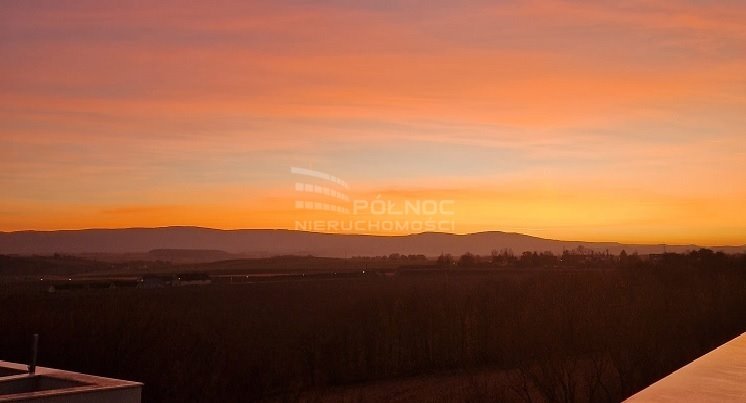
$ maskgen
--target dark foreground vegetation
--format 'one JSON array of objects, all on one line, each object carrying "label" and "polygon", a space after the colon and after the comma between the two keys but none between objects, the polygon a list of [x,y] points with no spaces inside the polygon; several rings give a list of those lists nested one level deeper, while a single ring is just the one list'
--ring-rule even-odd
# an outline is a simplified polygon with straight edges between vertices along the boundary
[{"label": "dark foreground vegetation", "polygon": [[374,401],[366,388],[374,381],[432,378],[436,383],[450,375],[457,376],[456,395],[422,394],[408,397],[408,401],[620,401],[746,329],[746,258],[701,251],[686,255],[664,255],[652,262],[630,260],[605,269],[515,268],[485,272],[463,271],[457,266],[420,275],[380,276],[319,281],[270,282],[159,289],[89,290],[77,293],[7,292],[0,294],[0,360],[26,361],[30,333],[41,334],[40,364],[144,382],[144,402],[235,402],[260,400],[287,401],[333,401],[329,391],[341,386],[358,390],[353,400]]}]

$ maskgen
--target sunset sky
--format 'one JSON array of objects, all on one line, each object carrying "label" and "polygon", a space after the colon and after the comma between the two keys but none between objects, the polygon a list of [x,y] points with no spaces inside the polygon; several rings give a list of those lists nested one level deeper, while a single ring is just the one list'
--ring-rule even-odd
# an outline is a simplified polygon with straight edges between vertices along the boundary
[{"label": "sunset sky", "polygon": [[0,2],[0,230],[190,225],[224,228],[293,228],[297,219],[327,219],[337,213],[295,209],[297,177],[290,167],[301,167],[335,175],[349,183],[348,196],[365,200],[452,200],[456,233],[499,229],[554,239],[657,243],[746,244],[746,2],[740,1],[373,1],[61,1],[12,0]]}]

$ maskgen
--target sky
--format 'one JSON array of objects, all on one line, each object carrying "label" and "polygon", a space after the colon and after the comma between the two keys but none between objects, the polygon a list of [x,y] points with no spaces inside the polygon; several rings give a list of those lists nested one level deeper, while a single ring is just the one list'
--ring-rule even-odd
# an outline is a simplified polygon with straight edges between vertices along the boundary
[{"label": "sky", "polygon": [[[0,0],[0,231],[193,225],[220,228],[299,228],[299,222],[352,220],[448,220],[457,234],[490,230],[512,231],[553,239],[653,243],[746,244],[746,7],[744,1],[384,1],[219,1]],[[409,203],[449,201],[447,213],[398,215],[398,208]],[[297,206],[300,200],[335,201],[358,210],[347,214]],[[299,182],[343,191],[347,200],[295,190]],[[293,166],[342,178],[349,186],[292,172]],[[384,230],[375,225],[353,231],[389,235],[418,231],[410,229]],[[381,215],[372,210],[375,201],[391,206]]]}]

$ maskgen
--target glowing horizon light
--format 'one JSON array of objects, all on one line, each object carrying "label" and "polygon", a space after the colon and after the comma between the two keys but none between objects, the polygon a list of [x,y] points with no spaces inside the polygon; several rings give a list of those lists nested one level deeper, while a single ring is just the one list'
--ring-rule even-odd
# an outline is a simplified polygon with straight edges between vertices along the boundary
[{"label": "glowing horizon light", "polygon": [[225,0],[219,4],[152,2],[81,1],[74,4],[44,1],[0,3],[0,189],[0,231],[189,225],[220,228],[292,228],[295,221],[323,220],[345,208],[352,212],[353,200],[454,200],[454,233],[497,230],[565,240],[746,245],[746,113],[746,51],[746,2],[706,2],[584,3],[556,0],[420,4],[404,2],[248,2]]}]

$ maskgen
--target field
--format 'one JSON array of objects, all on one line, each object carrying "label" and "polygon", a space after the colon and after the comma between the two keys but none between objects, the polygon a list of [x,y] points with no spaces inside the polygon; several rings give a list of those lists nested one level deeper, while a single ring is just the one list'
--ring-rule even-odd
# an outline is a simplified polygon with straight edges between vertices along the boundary
[{"label": "field", "polygon": [[489,272],[461,272],[457,268],[414,275],[347,277],[174,288],[95,290],[52,294],[6,285],[0,295],[1,359],[26,362],[30,334],[40,333],[40,364],[144,382],[144,402],[333,401],[563,401],[619,401],[746,329],[746,271],[741,260],[717,265],[684,261],[669,265],[573,270],[549,269],[494,270]]}]

